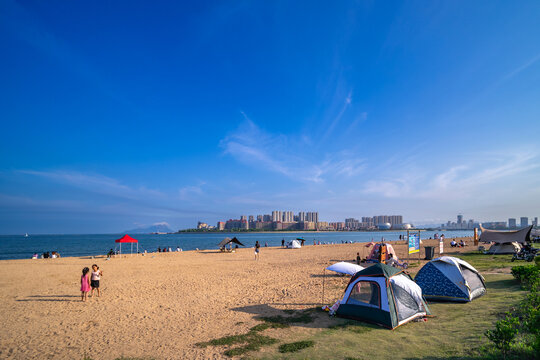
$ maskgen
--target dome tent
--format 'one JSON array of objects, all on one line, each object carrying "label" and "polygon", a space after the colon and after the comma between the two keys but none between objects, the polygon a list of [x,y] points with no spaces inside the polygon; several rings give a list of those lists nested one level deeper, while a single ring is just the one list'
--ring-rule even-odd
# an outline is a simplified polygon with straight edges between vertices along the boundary
[{"label": "dome tent", "polygon": [[415,278],[416,283],[421,287],[424,295],[429,300],[440,300],[468,302],[485,294],[486,290],[483,278],[476,269],[465,261],[454,257],[444,256],[432,260],[422,267],[417,274]]},{"label": "dome tent", "polygon": [[299,241],[297,240],[293,240],[289,242],[288,241],[287,248],[292,249],[300,249],[301,247],[301,245]]},{"label": "dome tent", "polygon": [[381,263],[379,263],[358,272],[352,277],[346,289],[342,300],[336,312],[336,316],[373,323],[393,329],[418,317],[422,317],[431,314],[422,295],[422,289],[403,271]]}]

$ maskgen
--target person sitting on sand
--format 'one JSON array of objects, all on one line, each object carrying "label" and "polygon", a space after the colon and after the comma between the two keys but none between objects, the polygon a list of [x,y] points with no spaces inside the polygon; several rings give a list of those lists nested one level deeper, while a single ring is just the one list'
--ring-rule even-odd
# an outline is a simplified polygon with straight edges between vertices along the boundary
[{"label": "person sitting on sand", "polygon": [[115,254],[112,248],[111,248],[109,252],[107,254],[107,258],[109,259]]},{"label": "person sitting on sand", "polygon": [[86,267],[82,269],[81,284],[81,298],[82,302],[87,300],[87,295],[90,290],[90,280],[88,275],[89,269],[90,268]]},{"label": "person sitting on sand", "polygon": [[457,247],[458,243],[457,245],[457,242],[453,239],[450,244],[452,248],[453,247]]},{"label": "person sitting on sand", "polygon": [[465,247],[466,245],[466,244],[463,239],[461,239],[459,245],[461,247]]},{"label": "person sitting on sand", "polygon": [[391,253],[389,254],[388,255],[388,259],[386,262],[386,264],[394,267],[401,267],[405,269],[409,266],[405,263],[401,263],[396,259],[394,258],[392,253]]}]

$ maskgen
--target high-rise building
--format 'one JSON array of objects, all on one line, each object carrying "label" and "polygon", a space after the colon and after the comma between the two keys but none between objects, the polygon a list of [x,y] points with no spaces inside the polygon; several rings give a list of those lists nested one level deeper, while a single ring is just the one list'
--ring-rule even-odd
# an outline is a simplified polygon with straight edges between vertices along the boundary
[{"label": "high-rise building", "polygon": [[307,212],[306,216],[306,220],[309,222],[314,222],[316,225],[318,222],[318,212]]},{"label": "high-rise building", "polygon": [[254,222],[254,216],[252,215],[251,214],[248,218],[249,222]]},{"label": "high-rise building", "polygon": [[356,230],[360,228],[360,221],[354,218],[348,218],[346,219],[345,220],[345,227],[350,230]]},{"label": "high-rise building", "polygon": [[287,222],[289,223],[294,221],[294,215],[292,211],[283,211],[283,215],[282,220],[283,222]]},{"label": "high-rise building", "polygon": [[463,220],[463,215],[459,214],[458,216],[457,214],[457,224],[460,224],[458,225],[462,224]]},{"label": "high-rise building", "polygon": [[537,227],[538,225],[538,217],[535,217],[533,221],[533,226]]},{"label": "high-rise building", "polygon": [[263,222],[263,215],[257,215],[257,222]]},{"label": "high-rise building", "polygon": [[516,224],[516,219],[514,218],[509,218],[508,221],[508,228],[513,229],[515,229],[517,227]]},{"label": "high-rise building", "polygon": [[263,222],[271,222],[272,220],[272,216],[268,214],[264,214],[266,215],[263,215]]},{"label": "high-rise building", "polygon": [[520,220],[520,225],[522,228],[528,226],[528,217],[521,217]]},{"label": "high-rise building", "polygon": [[247,221],[247,216],[245,215],[241,215],[241,216],[240,220]]},{"label": "high-rise building", "polygon": [[272,222],[281,222],[282,220],[282,212],[280,211],[272,211]]},{"label": "high-rise building", "polygon": [[302,222],[305,221],[306,221],[306,216],[305,212],[299,212],[298,215],[298,221]]}]

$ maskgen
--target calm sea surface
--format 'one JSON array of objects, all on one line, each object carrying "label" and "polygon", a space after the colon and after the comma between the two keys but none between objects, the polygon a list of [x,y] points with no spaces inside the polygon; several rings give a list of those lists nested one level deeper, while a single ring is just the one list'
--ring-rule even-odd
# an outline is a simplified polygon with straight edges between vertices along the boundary
[{"label": "calm sea surface", "polygon": [[[171,247],[174,251],[178,246],[184,250],[207,249],[218,249],[217,244],[226,237],[236,237],[246,246],[253,247],[257,239],[263,247],[266,243],[270,246],[280,246],[282,238],[286,241],[302,236],[306,241],[306,245],[313,245],[313,241],[328,243],[340,243],[344,241],[360,242],[379,241],[383,238],[388,241],[399,240],[399,235],[406,235],[405,231],[385,231],[381,232],[318,232],[294,233],[190,233],[155,235],[147,234],[137,234],[132,236],[139,240],[139,251],[156,251],[158,247]],[[22,235],[0,235],[0,259],[29,259],[35,253],[41,254],[47,251],[57,251],[63,256],[105,255],[111,248],[118,249],[118,245],[114,241],[124,234],[64,235],[34,235],[30,234],[28,238]],[[465,236],[473,236],[473,231],[445,231],[438,234],[444,233],[447,238]],[[421,238],[426,239],[432,237],[437,232],[431,231],[422,231]],[[130,252],[130,244],[122,244],[122,253]]]}]

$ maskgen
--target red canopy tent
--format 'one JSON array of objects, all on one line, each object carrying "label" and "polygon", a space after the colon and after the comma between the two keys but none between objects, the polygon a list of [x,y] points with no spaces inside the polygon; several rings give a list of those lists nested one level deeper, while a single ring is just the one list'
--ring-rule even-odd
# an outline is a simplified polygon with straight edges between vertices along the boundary
[{"label": "red canopy tent", "polygon": [[132,244],[135,243],[137,244],[137,254],[138,252],[138,240],[133,238],[126,234],[122,237],[114,241],[117,243],[120,243],[120,257],[121,255],[121,247],[122,243],[131,243],[131,255],[132,253]]}]

